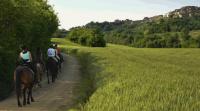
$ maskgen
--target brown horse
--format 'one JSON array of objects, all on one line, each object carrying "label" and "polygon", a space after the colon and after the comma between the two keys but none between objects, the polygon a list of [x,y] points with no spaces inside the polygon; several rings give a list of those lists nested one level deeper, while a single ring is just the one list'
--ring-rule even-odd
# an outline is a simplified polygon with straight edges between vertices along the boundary
[{"label": "brown horse", "polygon": [[36,80],[38,84],[38,86],[42,87],[41,86],[42,76],[43,76],[44,72],[44,67],[41,63],[37,62],[36,65]]},{"label": "brown horse", "polygon": [[50,83],[49,77],[51,74],[52,79],[52,83],[55,82],[56,77],[57,79],[58,69],[58,65],[56,61],[52,58],[48,58],[46,66],[47,70],[47,74],[48,84]]},{"label": "brown horse", "polygon": [[[23,91],[23,105],[30,104],[30,98],[32,103],[33,101],[34,103],[34,100],[32,96],[32,90],[34,83],[34,79],[33,81],[34,76],[33,75],[33,71],[27,67],[25,66],[18,66],[15,71],[14,74],[14,78],[16,91],[17,97],[17,102],[19,107],[22,107],[20,100],[21,95],[21,91]],[[26,96],[27,90],[28,92],[28,97]],[[26,100],[27,99],[27,102]]]}]

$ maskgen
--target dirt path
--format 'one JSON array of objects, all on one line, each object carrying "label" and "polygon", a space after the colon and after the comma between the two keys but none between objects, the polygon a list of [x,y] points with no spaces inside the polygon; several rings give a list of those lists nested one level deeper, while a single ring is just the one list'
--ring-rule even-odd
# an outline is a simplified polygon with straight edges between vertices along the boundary
[{"label": "dirt path", "polygon": [[63,111],[61,110],[65,111],[71,107],[74,103],[73,101],[75,97],[73,90],[74,89],[79,85],[80,78],[79,73],[79,67],[80,67],[75,57],[64,55],[65,62],[63,65],[62,73],[59,74],[56,83],[48,85],[47,82],[46,77],[45,75],[45,79],[42,84],[42,88],[35,88],[33,92],[33,96],[36,102],[31,103],[31,105],[26,105],[25,107],[19,108],[17,107],[17,103],[15,94],[12,94],[9,98],[5,100],[0,102],[0,111]]}]

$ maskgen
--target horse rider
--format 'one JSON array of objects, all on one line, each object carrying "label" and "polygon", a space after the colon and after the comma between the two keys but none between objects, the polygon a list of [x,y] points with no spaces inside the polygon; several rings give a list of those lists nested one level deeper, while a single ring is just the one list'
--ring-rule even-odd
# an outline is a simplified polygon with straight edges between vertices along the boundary
[{"label": "horse rider", "polygon": [[22,65],[28,66],[34,73],[32,62],[32,57],[31,53],[25,45],[23,47],[22,45],[22,50],[19,55],[19,60],[22,61]]},{"label": "horse rider", "polygon": [[54,44],[54,48],[56,53],[56,58],[58,61],[59,63],[61,59],[60,58],[59,53],[60,53],[58,49],[57,44]]},{"label": "horse rider", "polygon": [[55,48],[57,51],[58,56],[60,53],[61,55],[61,49],[57,46],[59,45],[55,44]]},{"label": "horse rider", "polygon": [[56,50],[54,48],[53,44],[51,45],[50,46],[47,52],[48,58],[51,58],[56,61],[57,65],[59,61],[58,60],[56,57],[57,53],[56,55]]},{"label": "horse rider", "polygon": [[55,44],[55,48],[57,52],[57,56],[58,56],[61,63],[64,61],[63,58],[62,54],[61,53],[61,49],[57,46],[59,45]]}]

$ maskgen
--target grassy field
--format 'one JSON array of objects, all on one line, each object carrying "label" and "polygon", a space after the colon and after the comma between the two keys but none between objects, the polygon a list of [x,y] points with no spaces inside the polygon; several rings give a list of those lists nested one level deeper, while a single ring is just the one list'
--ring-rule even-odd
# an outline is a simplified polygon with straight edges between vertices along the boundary
[{"label": "grassy field", "polygon": [[95,48],[83,47],[79,45],[70,42],[63,39],[53,39],[54,42],[58,42],[62,44],[61,46],[66,49],[68,53],[75,51],[77,54],[83,52],[91,55],[81,58],[90,60],[91,57],[96,58],[93,61],[92,65],[97,67],[95,69],[91,67],[90,69],[93,73],[89,75],[94,77],[94,86],[96,90],[94,92],[90,97],[86,104],[82,108],[81,110],[86,111],[200,111],[200,49],[141,49],[117,45],[110,44],[105,48]]}]

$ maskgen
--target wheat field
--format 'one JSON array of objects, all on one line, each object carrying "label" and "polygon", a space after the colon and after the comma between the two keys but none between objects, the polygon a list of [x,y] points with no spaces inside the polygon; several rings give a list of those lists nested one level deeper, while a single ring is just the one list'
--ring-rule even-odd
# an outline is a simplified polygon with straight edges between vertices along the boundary
[{"label": "wheat field", "polygon": [[92,68],[89,70],[94,70],[92,75],[94,78],[94,84],[96,89],[84,106],[79,110],[88,111],[200,111],[200,49],[142,49],[118,45],[109,44],[106,48],[96,48],[84,47],[70,42],[64,39],[53,39],[54,42],[58,42],[68,53],[73,50],[77,50],[77,53],[85,52],[90,53],[90,55],[96,58],[96,61],[92,63],[100,68],[101,70],[96,71]]}]

